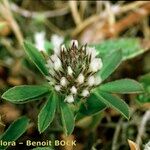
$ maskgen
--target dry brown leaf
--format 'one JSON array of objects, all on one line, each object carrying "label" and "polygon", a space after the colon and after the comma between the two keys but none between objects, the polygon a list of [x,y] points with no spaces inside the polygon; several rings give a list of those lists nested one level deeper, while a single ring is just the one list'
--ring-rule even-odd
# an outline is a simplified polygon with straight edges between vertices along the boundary
[{"label": "dry brown leaf", "polygon": [[7,123],[11,122],[17,119],[21,114],[20,110],[16,108],[13,104],[5,103],[7,104],[4,104],[0,105],[0,114],[4,116],[3,119],[4,122]]},{"label": "dry brown leaf", "polygon": [[23,82],[21,78],[19,77],[9,77],[7,81],[8,83],[14,86],[21,85]]},{"label": "dry brown leaf", "polygon": [[0,126],[5,126],[5,125],[2,120],[2,116],[0,114]]},{"label": "dry brown leaf", "polygon": [[[62,135],[61,136],[63,142],[64,140],[66,144],[65,145],[61,145],[60,143],[60,145],[63,149],[64,150],[74,150],[74,146],[72,144],[73,141],[75,140],[73,135],[65,136],[64,134]],[[60,142],[60,141],[59,140],[59,142]],[[68,144],[67,145],[67,143],[68,143]]]},{"label": "dry brown leaf", "polygon": [[140,150],[137,144],[134,142],[130,140],[128,140],[128,143],[130,147],[130,150]]}]

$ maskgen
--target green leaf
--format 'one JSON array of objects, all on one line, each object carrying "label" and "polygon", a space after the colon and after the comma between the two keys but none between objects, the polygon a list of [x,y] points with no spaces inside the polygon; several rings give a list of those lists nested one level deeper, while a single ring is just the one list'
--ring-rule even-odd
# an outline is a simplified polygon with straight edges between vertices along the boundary
[{"label": "green leaf", "polygon": [[64,131],[66,135],[70,135],[73,131],[75,123],[74,120],[74,115],[72,111],[69,106],[70,105],[62,101],[60,104],[61,113],[61,117],[64,130]]},{"label": "green leaf", "polygon": [[47,86],[37,85],[23,85],[19,86],[16,86],[12,88],[5,92],[2,96],[2,98],[8,101],[10,101],[14,103],[25,102],[29,100],[32,100],[44,95],[48,93],[49,92],[49,88]]},{"label": "green leaf", "polygon": [[121,113],[125,118],[129,119],[130,117],[129,108],[127,104],[122,100],[119,98],[112,95],[111,94],[99,91],[96,91],[95,94],[99,97],[99,101],[100,100],[103,102],[108,106],[113,108]]},{"label": "green leaf", "polygon": [[103,80],[104,80],[112,74],[114,70],[118,67],[121,62],[122,58],[122,54],[120,50],[119,50],[117,51],[116,51],[109,55],[103,59],[103,64],[104,64],[102,68],[98,74],[99,74],[102,79]]},{"label": "green leaf", "polygon": [[105,109],[106,107],[106,106],[103,102],[99,101],[97,96],[95,94],[91,94],[90,96],[86,101],[86,103],[81,104],[79,111],[79,113],[86,115],[93,115]]},{"label": "green leaf", "polygon": [[36,66],[43,74],[43,75],[47,76],[49,74],[47,69],[45,65],[46,63],[46,62],[43,56],[38,50],[38,49],[34,47],[31,43],[27,42],[24,42],[25,51],[30,59],[31,59]]},{"label": "green leaf", "polygon": [[134,80],[128,79],[120,79],[122,80],[118,80],[110,82],[109,82],[100,86],[99,89],[107,92],[118,93],[138,93],[143,91],[143,88],[141,84]]},{"label": "green leaf", "polygon": [[147,74],[140,76],[140,77],[139,81],[145,86],[150,86],[150,73],[147,73]]},{"label": "green leaf", "polygon": [[43,107],[38,116],[38,129],[40,133],[44,132],[48,127],[53,120],[55,114],[58,98],[59,97],[55,94],[51,93],[46,103]]},{"label": "green leaf", "polygon": [[[26,117],[21,117],[21,118],[12,123],[9,127],[1,137],[0,140],[9,142],[11,141],[15,141],[23,134],[24,134],[27,129],[29,123],[29,119]],[[1,149],[5,149],[8,147],[6,146],[0,146],[0,149],[3,150]]]},{"label": "green leaf", "polygon": [[140,39],[136,38],[122,38],[118,39],[113,39],[107,40],[99,44],[95,45],[96,49],[98,49],[98,51],[100,54],[100,55],[104,57],[109,54],[119,49],[123,50],[122,51],[123,60],[130,59],[139,55],[144,52],[145,52],[146,48],[143,47],[141,43],[142,43]]},{"label": "green leaf", "polygon": [[[150,93],[149,93],[145,91],[144,94],[142,94],[138,95],[137,100],[141,103],[150,103]],[[150,90],[150,87],[149,88]]]},{"label": "green leaf", "polygon": [[139,81],[140,81],[144,88],[144,92],[142,94],[138,95],[137,100],[141,103],[146,103],[150,102],[150,73],[147,73],[147,74],[140,76]]}]

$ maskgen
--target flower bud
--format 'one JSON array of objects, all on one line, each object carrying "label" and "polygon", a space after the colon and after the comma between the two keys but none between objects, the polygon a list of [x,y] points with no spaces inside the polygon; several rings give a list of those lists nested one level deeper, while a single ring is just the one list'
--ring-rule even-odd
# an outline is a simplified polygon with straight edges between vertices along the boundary
[{"label": "flower bud", "polygon": [[80,73],[77,79],[77,81],[80,85],[81,84],[84,82],[84,77],[82,73]]},{"label": "flower bud", "polygon": [[61,51],[66,51],[66,48],[64,44],[62,45],[61,46]]},{"label": "flower bud", "polygon": [[70,75],[70,77],[73,73],[73,71],[71,67],[69,65],[67,69],[68,75]]},{"label": "flower bud", "polygon": [[60,85],[64,86],[65,87],[66,86],[68,81],[67,80],[65,77],[62,77],[60,80]]},{"label": "flower bud", "polygon": [[94,76],[90,76],[87,81],[87,82],[89,86],[93,86],[95,83],[95,77]]},{"label": "flower bud", "polygon": [[96,57],[97,53],[95,47],[87,47],[86,49],[86,53],[87,55],[91,55],[91,59],[94,59]]},{"label": "flower bud", "polygon": [[84,89],[81,94],[83,97],[86,97],[90,94],[88,90],[86,89]]},{"label": "flower bud", "polygon": [[61,62],[59,58],[57,58],[54,62],[54,68],[56,71],[60,70],[62,66]]},{"label": "flower bud", "polygon": [[76,94],[77,92],[77,90],[75,86],[72,86],[70,90],[72,94]]},{"label": "flower bud", "polygon": [[94,58],[91,62],[89,66],[89,71],[94,72],[96,72],[102,68],[103,64],[101,59],[99,58]]},{"label": "flower bud", "polygon": [[60,91],[61,90],[61,86],[59,85],[55,85],[55,89],[56,91]]},{"label": "flower bud", "polygon": [[74,98],[73,95],[70,95],[66,96],[66,97],[64,101],[70,103],[74,102]]},{"label": "flower bud", "polygon": [[53,62],[57,60],[58,59],[59,59],[57,55],[56,54],[52,54],[54,55],[50,55],[52,56],[50,57]]},{"label": "flower bud", "polygon": [[78,41],[76,40],[72,40],[71,42],[71,46],[76,46],[74,47],[78,48]]}]

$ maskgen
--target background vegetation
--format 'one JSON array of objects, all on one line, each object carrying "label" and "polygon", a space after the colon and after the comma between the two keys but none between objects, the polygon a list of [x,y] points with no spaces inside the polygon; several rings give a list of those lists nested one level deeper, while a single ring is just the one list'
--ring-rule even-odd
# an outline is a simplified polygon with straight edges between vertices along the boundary
[{"label": "background vegetation", "polygon": [[[0,131],[1,135],[13,121],[17,120],[20,116],[25,115],[30,119],[27,132],[22,135],[17,141],[25,141],[29,139],[36,141],[46,139],[77,140],[77,146],[73,147],[69,146],[59,147],[59,149],[70,150],[83,150],[81,149],[90,150],[120,150],[118,149],[126,150],[130,149],[126,140],[130,139],[143,149],[145,144],[149,141],[150,137],[150,51],[150,24],[149,20],[150,10],[150,2],[148,1],[92,1],[61,1],[39,0],[0,0],[0,95],[9,88],[17,85],[28,84],[39,84],[43,82],[43,78],[34,65],[32,65],[26,57],[23,48],[22,43],[25,39],[35,44],[35,36],[37,32],[45,32],[45,40],[50,43],[46,46],[51,47],[52,41],[53,41],[51,37],[55,34],[65,39],[78,39],[82,43],[94,44],[99,43],[103,44],[99,47],[103,50],[103,54],[109,53],[119,48],[123,48],[124,61],[115,72],[108,80],[109,81],[122,78],[130,78],[140,81],[144,87],[144,93],[139,95],[126,95],[122,96],[130,106],[131,110],[131,117],[129,121],[125,120],[122,116],[112,109],[106,109],[105,111],[90,117],[86,117],[76,123],[76,127],[72,135],[66,138],[59,130],[55,130],[55,128],[50,128],[48,134],[44,133],[40,135],[37,129],[37,119],[36,117],[42,104],[42,101],[29,103],[22,105],[15,105],[5,101],[1,100],[0,105],[0,114],[1,116]],[[7,149],[23,149],[27,150],[28,148],[24,145],[20,145],[18,144],[16,148],[12,147]]]}]

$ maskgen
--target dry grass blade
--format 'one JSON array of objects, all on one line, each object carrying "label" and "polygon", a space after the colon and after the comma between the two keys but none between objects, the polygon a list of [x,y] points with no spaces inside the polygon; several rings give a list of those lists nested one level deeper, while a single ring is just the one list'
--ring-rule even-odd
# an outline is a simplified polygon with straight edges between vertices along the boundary
[{"label": "dry grass blade", "polygon": [[[101,13],[102,14],[97,14],[93,15],[90,17],[89,17],[85,20],[78,26],[75,29],[72,33],[72,36],[76,36],[80,33],[87,27],[92,24],[98,21],[103,21],[108,17],[108,13],[107,8],[106,10]],[[141,1],[139,2],[134,2],[130,4],[126,4],[121,6],[119,5],[112,5],[111,8],[111,12],[114,14],[112,15],[118,16],[124,13],[134,9],[137,9],[143,5],[146,6],[149,4],[149,1]]]},{"label": "dry grass blade", "polygon": [[141,121],[138,131],[139,131],[136,139],[136,143],[139,145],[141,145],[142,141],[142,138],[145,132],[146,125],[147,123],[150,119],[150,110],[146,111]]},{"label": "dry grass blade", "polygon": [[121,19],[117,21],[114,25],[110,26],[105,20],[105,22],[103,26],[99,25],[99,21],[97,24],[94,24],[90,27],[85,30],[81,36],[81,39],[84,38],[84,37],[88,31],[92,29],[92,31],[90,37],[92,37],[89,42],[96,42],[101,41],[108,38],[117,37],[120,33],[124,31],[130,27],[139,23],[139,22],[150,14],[150,2],[143,5],[143,6],[139,8],[135,11],[130,13]]},{"label": "dry grass blade", "polygon": [[77,1],[71,1],[73,0],[69,1],[69,3],[71,10],[74,21],[76,25],[82,24],[81,23],[81,19],[80,15],[78,11],[77,5]]},{"label": "dry grass blade", "polygon": [[130,140],[128,140],[128,143],[130,147],[130,150],[140,150],[135,142],[134,142]]},{"label": "dry grass blade", "polygon": [[22,45],[23,40],[23,36],[19,27],[17,23],[13,17],[12,12],[11,12],[9,4],[7,0],[2,0],[0,3],[0,13],[3,18],[7,21],[9,22],[10,26],[12,29],[20,45]]},{"label": "dry grass blade", "polygon": [[64,144],[66,145],[62,148],[65,150],[74,150],[74,146],[73,146],[72,142],[75,140],[73,135],[68,136],[62,135],[61,136],[62,140],[68,143],[69,144]]},{"label": "dry grass blade", "polygon": [[35,18],[41,14],[46,18],[50,18],[53,17],[66,15],[69,11],[69,9],[68,5],[66,5],[62,8],[57,9],[55,10],[51,10],[42,12],[38,12],[32,11],[32,12],[25,9],[21,8],[14,3],[11,3],[10,6],[12,11],[13,11],[20,14],[21,15],[25,17],[28,17]]}]

